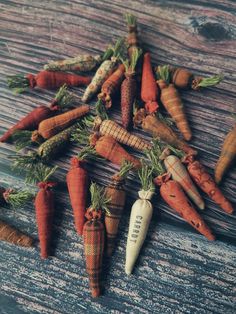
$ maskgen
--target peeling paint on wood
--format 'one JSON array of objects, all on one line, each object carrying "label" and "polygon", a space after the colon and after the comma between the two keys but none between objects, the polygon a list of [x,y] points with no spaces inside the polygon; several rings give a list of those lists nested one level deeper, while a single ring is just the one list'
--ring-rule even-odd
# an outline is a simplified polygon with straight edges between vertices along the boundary
[{"label": "peeling paint on wood", "polygon": [[[6,86],[6,75],[23,72],[37,73],[46,62],[83,53],[100,53],[119,37],[127,35],[123,15],[128,9],[138,17],[140,34],[144,47],[150,51],[154,63],[183,66],[200,75],[224,74],[224,80],[219,86],[198,93],[191,91],[182,93],[183,99],[194,136],[192,143],[199,151],[201,160],[212,173],[225,135],[235,122],[231,114],[236,113],[235,98],[236,76],[235,42],[236,26],[236,2],[227,0],[169,1],[140,0],[130,1],[55,0],[51,1],[13,0],[2,0],[0,7],[0,134],[39,104],[48,104],[54,93],[36,89],[19,96],[14,95]],[[236,217],[225,214],[205,196],[207,208],[203,215],[218,236],[228,236],[232,244],[220,242],[210,243],[191,229],[156,196],[153,201],[155,209],[149,232],[133,275],[129,279],[124,272],[124,261],[130,206],[137,193],[138,188],[137,179],[130,174],[127,185],[130,197],[120,228],[117,251],[111,260],[104,263],[104,296],[95,301],[91,301],[84,261],[82,240],[78,238],[74,230],[72,212],[65,184],[59,184],[57,195],[53,245],[54,257],[47,261],[40,261],[38,248],[28,250],[12,246],[6,243],[0,243],[0,293],[1,313],[172,313],[231,313],[235,312],[236,296],[235,286],[236,250],[234,245],[236,234]],[[1,207],[0,217],[37,239],[34,210],[31,203],[24,208],[14,210]],[[23,178],[11,172],[8,156],[14,153],[14,147],[7,144],[0,144],[0,184],[23,187]],[[108,183],[117,167],[105,162],[98,165],[88,164],[92,179],[104,184]],[[66,161],[79,150],[74,146],[55,162],[60,168],[57,177],[62,183],[69,166]],[[222,188],[228,198],[235,203],[236,197],[235,183],[236,173],[235,167],[223,183]],[[120,123],[120,112],[117,101],[110,115]],[[75,92],[81,97],[84,89],[76,87]],[[144,139],[151,140],[147,134],[140,130]],[[132,151],[136,157],[141,154]]]}]

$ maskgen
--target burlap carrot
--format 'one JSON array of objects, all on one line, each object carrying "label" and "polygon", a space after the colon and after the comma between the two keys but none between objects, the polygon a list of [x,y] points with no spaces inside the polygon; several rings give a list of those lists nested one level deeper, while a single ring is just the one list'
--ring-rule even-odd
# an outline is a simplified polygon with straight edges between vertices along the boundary
[{"label": "burlap carrot", "polygon": [[102,62],[102,56],[98,55],[92,56],[88,54],[84,54],[86,55],[79,55],[75,57],[62,60],[49,62],[48,64],[44,65],[44,69],[46,70],[53,71],[73,71],[86,72],[91,71]]},{"label": "burlap carrot", "polygon": [[221,191],[217,185],[214,180],[210,175],[205,167],[197,160],[195,160],[195,157],[191,155],[188,155],[183,158],[183,162],[187,164],[187,168],[192,178],[199,187],[218,205],[227,213],[232,214],[234,210],[232,204],[226,198]]},{"label": "burlap carrot", "polygon": [[116,246],[116,239],[119,225],[121,217],[124,207],[126,199],[125,181],[127,176],[129,172],[133,167],[132,163],[124,162],[121,167],[120,171],[111,178],[111,183],[106,187],[105,191],[106,195],[109,200],[107,206],[109,210],[109,213],[105,213],[106,240],[106,250],[107,256],[111,256]]},{"label": "burlap carrot", "polygon": [[112,98],[111,98],[118,90],[124,77],[125,67],[123,64],[120,64],[117,69],[113,72],[103,84],[101,88],[101,92],[102,93],[98,94],[98,98],[102,99],[103,103],[105,104],[106,108],[110,108],[112,105]]},{"label": "burlap carrot", "polygon": [[186,69],[182,68],[170,67],[171,77],[171,81],[177,88],[184,89],[190,89],[197,90],[201,88],[204,88],[217,85],[218,84],[222,81],[223,77],[222,75],[217,75],[207,78],[196,76],[192,73]]},{"label": "burlap carrot", "polygon": [[29,236],[26,235],[19,231],[15,228],[11,226],[5,222],[1,220],[0,221],[0,240],[3,241],[20,246],[27,247],[32,247],[33,245],[34,240]]},{"label": "burlap carrot", "polygon": [[107,200],[104,190],[96,184],[92,183],[90,187],[91,199],[91,205],[88,209],[85,216],[87,220],[84,226],[83,230],[84,250],[86,265],[86,270],[89,277],[89,281],[90,289],[92,297],[96,297],[100,296],[101,292],[101,281],[102,267],[104,248],[105,234],[105,230],[104,225],[102,221],[102,211],[107,209],[108,198]]},{"label": "burlap carrot", "polygon": [[173,84],[170,84],[170,71],[168,66],[161,66],[163,67],[158,67],[158,71],[157,74],[158,78],[157,83],[161,90],[161,96],[160,98],[162,103],[175,122],[177,127],[183,135],[185,139],[186,140],[190,140],[192,136],[192,134],[184,111],[183,104],[181,100],[181,98],[177,90]]},{"label": "burlap carrot", "polygon": [[138,126],[139,125],[141,125],[143,130],[148,131],[146,132],[151,133],[154,138],[157,138],[168,144],[185,152],[188,153],[196,154],[197,152],[193,149],[184,141],[178,138],[177,136],[171,128],[164,122],[160,120],[157,116],[153,115],[147,115],[145,109],[139,109],[135,115],[134,120],[134,124]]},{"label": "burlap carrot", "polygon": [[217,162],[215,169],[215,177],[216,183],[220,183],[225,173],[233,163],[235,159],[236,155],[236,123],[234,127],[229,133],[228,133],[224,141],[221,151],[220,156]]}]

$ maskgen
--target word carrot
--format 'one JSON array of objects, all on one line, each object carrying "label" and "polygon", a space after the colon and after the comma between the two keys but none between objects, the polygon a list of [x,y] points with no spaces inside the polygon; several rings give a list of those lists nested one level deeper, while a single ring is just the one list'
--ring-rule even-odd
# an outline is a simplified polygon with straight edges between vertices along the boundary
[{"label": "word carrot", "polygon": [[152,180],[152,171],[147,165],[143,165],[139,172],[139,176],[141,183],[142,189],[138,192],[139,198],[132,206],[130,218],[128,235],[126,249],[126,254],[125,271],[127,275],[131,274],[134,266],[146,237],[149,226],[152,216],[153,209],[152,205],[150,201],[154,193],[154,186]]}]

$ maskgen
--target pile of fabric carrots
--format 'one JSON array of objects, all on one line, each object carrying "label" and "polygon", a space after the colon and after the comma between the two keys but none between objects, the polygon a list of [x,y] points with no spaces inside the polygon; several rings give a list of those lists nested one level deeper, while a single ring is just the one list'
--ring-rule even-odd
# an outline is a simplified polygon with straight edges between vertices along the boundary
[{"label": "pile of fabric carrots", "polygon": [[[13,168],[24,172],[26,183],[35,184],[38,188],[37,192],[0,187],[0,204],[19,207],[34,199],[35,215],[37,224],[41,258],[49,258],[54,212],[54,195],[57,183],[54,175],[57,170],[51,163],[58,157],[63,157],[64,148],[72,142],[83,148],[70,161],[70,168],[66,176],[66,182],[74,218],[75,231],[83,238],[85,263],[92,297],[97,297],[102,294],[101,276],[103,265],[103,256],[111,257],[116,248],[119,223],[125,207],[127,190],[125,184],[130,171],[139,178],[141,186],[131,210],[126,250],[125,271],[127,275],[131,274],[146,237],[153,212],[152,197],[157,191],[170,208],[201,234],[211,241],[215,240],[215,235],[200,215],[206,206],[199,190],[203,191],[226,214],[233,215],[233,206],[223,194],[218,185],[234,161],[236,154],[236,123],[225,138],[220,156],[215,168],[215,178],[212,177],[198,159],[196,150],[189,144],[192,134],[179,90],[184,89],[198,90],[219,84],[223,76],[217,75],[207,78],[196,76],[185,69],[164,65],[154,67],[151,62],[151,55],[141,47],[136,18],[131,14],[126,14],[125,18],[128,29],[127,38],[120,38],[101,55],[80,55],[73,58],[48,63],[37,75],[23,74],[8,77],[8,86],[18,93],[34,88],[58,90],[48,106],[39,106],[29,113],[0,137],[0,142],[13,144],[18,152],[13,159]],[[100,159],[107,160],[121,168],[112,178],[109,185],[103,188],[90,179],[87,163],[92,161],[95,166]],[[0,239],[20,246],[33,247],[35,240],[0,220]],[[108,118],[116,96],[120,94],[121,124]],[[152,141],[148,142],[132,132],[133,128],[141,128],[152,136]],[[87,86],[81,99],[68,89],[72,86]],[[143,154],[142,159],[138,159],[127,151],[126,145]],[[165,109],[171,118],[164,118],[160,111]],[[95,71],[94,77],[86,76],[85,72]],[[95,106],[87,104],[97,96]],[[181,136],[174,131],[171,124],[175,124]],[[28,153],[24,154],[21,150],[28,147]]]}]

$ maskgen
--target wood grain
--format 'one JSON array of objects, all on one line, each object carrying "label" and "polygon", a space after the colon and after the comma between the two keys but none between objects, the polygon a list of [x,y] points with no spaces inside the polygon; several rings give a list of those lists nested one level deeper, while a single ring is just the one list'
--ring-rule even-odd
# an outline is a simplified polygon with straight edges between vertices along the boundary
[{"label": "wood grain", "polygon": [[[138,17],[140,35],[144,48],[151,51],[154,64],[167,64],[183,66],[200,75],[224,74],[224,81],[216,88],[211,88],[200,93],[191,91],[182,93],[187,114],[192,127],[194,138],[191,144],[198,149],[201,161],[207,166],[212,173],[225,135],[231,128],[234,122],[233,113],[235,113],[236,61],[235,53],[236,45],[236,2],[226,0],[150,1],[100,1],[86,0],[71,1],[1,0],[0,7],[0,134],[32,109],[41,104],[48,104],[54,93],[40,90],[33,90],[19,96],[14,95],[6,86],[6,75],[20,73],[37,73],[47,61],[83,53],[100,53],[112,42],[119,37],[127,35],[123,15],[128,9]],[[38,250],[25,250],[1,243],[0,287],[2,295],[14,297],[21,311],[29,313],[145,313],[153,312],[160,313],[232,313],[235,302],[235,247],[229,244],[218,242],[210,244],[192,230],[160,200],[157,194],[154,199],[155,213],[147,240],[134,274],[130,279],[126,277],[123,270],[125,246],[130,205],[137,194],[138,186],[137,179],[130,174],[127,186],[130,197],[121,226],[118,249],[109,266],[109,273],[104,277],[105,296],[95,302],[91,302],[88,289],[88,281],[84,269],[82,241],[76,237],[73,226],[73,219],[67,191],[63,183],[58,187],[57,206],[55,221],[54,251],[56,258],[42,263],[38,256]],[[236,230],[235,216],[230,216],[222,212],[215,204],[205,197],[207,208],[203,216],[218,236],[227,236],[231,242],[235,242]],[[29,204],[26,208],[15,210],[1,209],[0,216],[37,238],[33,206]],[[14,147],[3,143],[0,147],[0,183],[6,186],[23,186],[22,178],[11,171],[9,156],[14,153]],[[100,165],[89,164],[91,178],[102,184],[107,184],[117,167],[103,161]],[[222,189],[228,198],[235,204],[236,194],[235,184],[236,174],[235,166],[222,184]],[[69,147],[67,153],[54,163],[61,166],[56,178],[62,183],[67,170],[69,157],[78,152],[78,147]],[[118,101],[111,112],[111,117],[120,122],[120,111]],[[151,139],[145,132],[135,130],[146,139]],[[73,90],[81,97],[83,89],[77,88]],[[135,152],[131,151],[134,155],[141,156]]]}]

